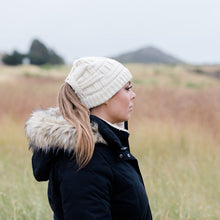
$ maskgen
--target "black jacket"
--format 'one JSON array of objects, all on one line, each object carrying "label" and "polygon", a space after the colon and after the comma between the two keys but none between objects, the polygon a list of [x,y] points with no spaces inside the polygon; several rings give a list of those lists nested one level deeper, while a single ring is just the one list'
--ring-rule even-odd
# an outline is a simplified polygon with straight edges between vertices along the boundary
[{"label": "black jacket", "polygon": [[[32,164],[35,178],[39,181],[45,181],[49,180],[48,189],[48,196],[50,205],[54,213],[54,219],[79,220],[148,220],[152,219],[147,196],[137,161],[130,152],[128,140],[129,134],[110,125],[104,121],[94,116],[91,116],[91,123],[96,142],[93,157],[87,166],[78,171],[75,160],[72,156],[73,147],[66,145],[66,142],[70,145],[70,140],[66,141],[65,143],[57,136],[56,132],[59,133],[60,126],[50,126],[54,123],[54,119],[51,119],[51,115],[55,114],[56,120],[61,118],[62,124],[66,130],[60,134],[68,133],[70,128],[65,128],[67,122],[63,121],[58,109],[51,109],[44,111],[39,111],[32,116],[28,121],[26,127],[26,132],[30,140],[30,146],[33,150]],[[40,119],[44,125],[32,125],[43,113],[43,118]],[[37,141],[43,135],[47,140]],[[44,129],[49,137],[45,136]],[[45,113],[50,116],[45,117]],[[35,131],[35,135],[31,132]]]}]

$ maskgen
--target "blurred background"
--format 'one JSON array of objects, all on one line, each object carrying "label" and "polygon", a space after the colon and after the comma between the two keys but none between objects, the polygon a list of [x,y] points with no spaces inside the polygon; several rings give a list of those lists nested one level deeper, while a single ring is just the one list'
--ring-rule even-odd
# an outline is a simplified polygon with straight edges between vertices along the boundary
[{"label": "blurred background", "polygon": [[154,219],[179,219],[220,219],[219,207],[220,203],[220,164],[219,160],[220,150],[220,32],[219,24],[220,20],[220,2],[216,0],[187,0],[180,2],[172,0],[103,1],[99,0],[64,0],[30,1],[24,0],[16,1],[9,0],[1,3],[0,24],[0,172],[1,179],[0,186],[0,219],[52,219],[52,214],[47,199],[47,183],[37,183],[33,178],[31,164],[31,153],[28,149],[28,141],[25,136],[25,122],[34,110],[56,106],[57,92],[70,70],[73,61],[79,57],[88,56],[105,56],[113,58],[123,63],[133,74],[132,82],[136,93],[135,108],[129,124],[131,148],[133,154],[138,158],[151,206]]},{"label": "blurred background", "polygon": [[61,54],[66,63],[72,63],[74,59],[84,56],[114,56],[126,52],[148,46],[154,46],[168,52],[189,63],[219,63],[220,57],[219,53],[220,47],[219,43],[220,31],[218,26],[220,17],[219,12],[219,8],[220,4],[218,0],[186,0],[181,2],[173,0],[147,0],[128,1],[122,0],[118,1],[114,0],[106,2],[107,1],[95,0],[91,1],[87,0],[46,0],[33,1],[23,0],[9,0],[1,4],[0,25],[1,30],[0,41],[1,42],[0,51],[8,53],[17,50],[23,53],[27,53],[31,44],[32,40],[36,38],[43,41],[48,46]]}]

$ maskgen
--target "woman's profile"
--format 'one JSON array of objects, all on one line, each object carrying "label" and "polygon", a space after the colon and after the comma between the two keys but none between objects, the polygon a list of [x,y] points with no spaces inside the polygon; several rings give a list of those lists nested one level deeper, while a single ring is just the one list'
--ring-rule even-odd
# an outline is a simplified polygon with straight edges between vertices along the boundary
[{"label": "woman's profile", "polygon": [[132,76],[128,69],[118,62],[112,59],[101,57],[85,57],[75,61],[71,70],[64,83],[61,87],[58,94],[58,107],[42,110],[34,111],[26,123],[26,133],[29,140],[29,147],[33,150],[32,163],[33,172],[37,181],[49,181],[48,186],[48,196],[50,205],[53,211],[55,220],[143,220],[148,220],[152,219],[151,212],[143,181],[136,158],[130,153],[129,142],[129,134],[125,123],[129,118],[133,108],[133,102],[136,95],[132,90],[131,80]]}]

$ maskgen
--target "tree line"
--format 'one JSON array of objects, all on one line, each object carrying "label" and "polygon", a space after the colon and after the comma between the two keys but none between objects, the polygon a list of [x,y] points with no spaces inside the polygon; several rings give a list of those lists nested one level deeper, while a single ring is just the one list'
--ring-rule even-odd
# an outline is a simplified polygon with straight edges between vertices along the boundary
[{"label": "tree line", "polygon": [[2,59],[3,63],[4,63],[7,65],[17,65],[22,64],[25,58],[27,59],[30,64],[38,65],[49,64],[53,65],[58,64],[64,64],[64,61],[62,57],[55,53],[55,51],[46,47],[44,44],[37,39],[34,39],[32,42],[28,53],[24,54],[21,53],[16,50],[14,50],[12,54],[5,54]]}]

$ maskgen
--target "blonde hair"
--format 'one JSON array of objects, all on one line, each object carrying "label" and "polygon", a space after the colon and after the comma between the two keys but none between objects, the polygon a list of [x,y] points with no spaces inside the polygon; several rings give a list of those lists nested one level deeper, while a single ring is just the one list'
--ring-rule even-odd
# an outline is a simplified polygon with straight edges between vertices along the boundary
[{"label": "blonde hair", "polygon": [[90,114],[89,109],[88,109],[82,104],[72,88],[71,88],[69,84],[65,83],[61,86],[61,87],[59,91],[58,98],[58,103],[60,111],[64,118],[76,128],[77,140],[75,148],[73,153],[76,158],[76,161],[79,168],[80,169],[87,165],[91,159],[94,151],[94,138],[90,124],[90,120],[89,116]]}]

